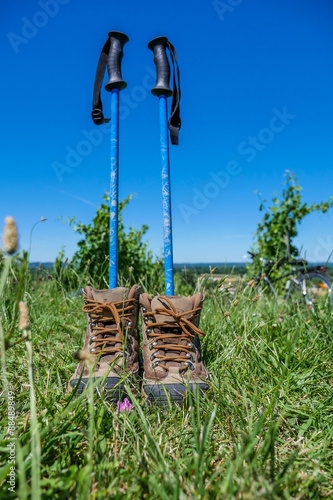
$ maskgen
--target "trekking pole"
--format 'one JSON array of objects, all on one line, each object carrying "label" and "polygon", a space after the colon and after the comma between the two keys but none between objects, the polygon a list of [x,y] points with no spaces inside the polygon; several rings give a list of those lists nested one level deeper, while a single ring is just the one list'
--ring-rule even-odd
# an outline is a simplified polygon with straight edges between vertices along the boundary
[{"label": "trekking pole", "polygon": [[128,86],[122,78],[121,69],[121,63],[123,56],[123,48],[129,39],[125,34],[111,30],[108,35],[108,39],[103,48],[98,65],[95,80],[92,117],[95,124],[99,125],[110,121],[109,119],[104,119],[100,93],[106,66],[107,66],[109,80],[104,88],[111,93],[111,169],[110,190],[109,259],[109,289],[116,288],[118,283],[118,188],[119,184],[118,177],[119,149],[119,92]]},{"label": "trekking pole", "polygon": [[[172,144],[178,144],[178,135],[180,127],[179,104],[180,97],[179,78],[179,69],[175,50],[166,37],[162,36],[149,41],[148,48],[152,50],[154,54],[154,60],[156,67],[157,77],[156,86],[151,90],[152,94],[159,97],[160,131],[160,139],[162,170],[162,190],[163,212],[164,255],[165,291],[165,295],[174,295],[173,247],[172,236],[171,192],[170,185],[169,130],[170,130]],[[173,68],[173,75],[174,91],[169,87],[170,73],[170,67],[165,48],[169,48],[172,60]],[[169,121],[168,116],[167,98],[173,96],[172,107]],[[175,65],[175,61],[177,66],[178,89],[176,84]]]}]

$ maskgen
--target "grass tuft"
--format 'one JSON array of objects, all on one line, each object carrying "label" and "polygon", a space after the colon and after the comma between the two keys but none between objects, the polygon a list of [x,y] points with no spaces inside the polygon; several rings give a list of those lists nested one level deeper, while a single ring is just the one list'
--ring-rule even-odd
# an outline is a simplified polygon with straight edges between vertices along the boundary
[{"label": "grass tuft", "polygon": [[[7,491],[6,480],[9,459],[6,404],[1,405],[0,470],[1,498],[13,499],[48,498],[53,500],[82,498],[149,499],[292,499],[333,497],[333,374],[332,311],[320,306],[311,313],[266,299],[255,300],[256,291],[248,287],[228,298],[224,287],[215,292],[211,287],[205,301],[200,326],[207,334],[203,341],[203,352],[211,375],[209,392],[201,399],[195,394],[190,396],[182,408],[163,409],[154,406],[148,407],[140,396],[132,395],[133,412],[116,414],[114,407],[89,384],[82,396],[67,395],[67,383],[77,364],[71,353],[81,350],[86,320],[81,310],[82,297],[67,293],[60,280],[33,280],[14,266],[12,272],[7,274],[0,301],[0,310],[3,329],[1,359],[7,363],[6,374],[15,394],[16,408],[16,472],[17,486],[15,494]],[[17,302],[23,298],[27,302],[32,336],[27,338],[27,347],[18,328]],[[177,280],[178,293],[193,294],[190,284]],[[208,276],[197,281],[196,289],[205,291]],[[4,352],[4,338],[11,340],[9,348]],[[163,290],[163,282],[155,284],[157,292]]]}]

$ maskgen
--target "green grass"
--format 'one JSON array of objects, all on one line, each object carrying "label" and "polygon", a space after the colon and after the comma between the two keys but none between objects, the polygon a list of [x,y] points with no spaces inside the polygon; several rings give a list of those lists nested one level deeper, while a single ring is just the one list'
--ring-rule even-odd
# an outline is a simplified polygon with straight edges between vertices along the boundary
[{"label": "green grass", "polygon": [[[135,410],[129,415],[115,414],[114,407],[96,394],[84,394],[75,400],[66,393],[67,383],[76,366],[71,354],[82,347],[86,320],[81,310],[83,298],[69,296],[63,288],[53,280],[32,281],[27,277],[20,283],[11,275],[0,302],[2,322],[5,334],[12,330],[11,344],[21,338],[14,306],[18,298],[26,300],[30,311],[37,411],[41,449],[39,483],[42,498],[59,499],[93,498],[138,499],[281,499],[333,498],[333,328],[332,312],[324,308],[313,313],[289,309],[264,299],[253,302],[255,292],[247,289],[230,303],[224,294],[210,291],[204,304],[201,327],[207,334],[203,342],[203,350],[211,378],[209,391],[202,400],[191,398],[181,409],[173,408],[166,410],[146,406],[141,399],[134,399]],[[16,494],[8,492],[5,480],[9,470],[6,402],[2,397],[1,413],[0,498],[36,498],[36,492],[32,490],[32,470],[29,365],[25,342],[20,342],[6,351],[7,376],[15,391],[17,416],[16,423]],[[180,293],[190,293],[190,285],[182,283],[179,277],[177,286]],[[162,282],[156,285],[156,292],[162,291]]]}]

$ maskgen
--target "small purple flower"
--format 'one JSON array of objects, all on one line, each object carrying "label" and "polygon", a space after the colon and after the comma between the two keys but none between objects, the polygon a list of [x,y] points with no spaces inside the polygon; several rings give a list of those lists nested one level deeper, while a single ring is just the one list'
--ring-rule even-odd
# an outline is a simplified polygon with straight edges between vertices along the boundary
[{"label": "small purple flower", "polygon": [[47,279],[51,279],[51,276],[49,275],[47,275]]},{"label": "small purple flower", "polygon": [[133,406],[127,398],[126,399],[125,397],[124,402],[118,401],[117,403],[117,407],[116,414],[121,413],[129,413],[134,410]]},{"label": "small purple flower", "polygon": [[283,320],[280,316],[278,319],[279,322],[282,322]]}]

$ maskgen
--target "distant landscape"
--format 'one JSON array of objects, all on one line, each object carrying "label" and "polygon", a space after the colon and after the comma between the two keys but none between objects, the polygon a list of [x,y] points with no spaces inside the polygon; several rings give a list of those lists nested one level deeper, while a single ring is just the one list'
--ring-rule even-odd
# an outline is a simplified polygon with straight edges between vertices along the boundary
[{"label": "distant landscape", "polygon": [[[224,263],[218,262],[213,262],[211,263],[175,263],[174,268],[176,273],[183,273],[187,272],[190,274],[201,274],[208,273],[216,267],[215,275],[232,275],[230,274],[243,275],[246,273],[246,262],[228,262]],[[42,269],[52,272],[54,263],[50,262],[38,263],[40,262],[33,262],[28,266],[33,270],[38,269],[40,265]],[[309,262],[309,265],[322,265],[328,268],[328,272],[329,276],[333,277],[333,263],[324,263],[326,262],[318,263],[319,262],[313,263]]]},{"label": "distant landscape", "polygon": [[[211,263],[175,263],[174,266],[175,269],[180,270],[185,268],[193,271],[194,270],[198,272],[207,272],[212,268],[217,267],[217,272],[224,272],[225,269],[231,270],[231,269],[235,268],[239,269],[246,268],[246,263],[238,262],[229,262],[225,263],[217,262],[213,262]],[[43,269],[52,268],[54,264],[51,262],[31,262],[28,267],[32,268],[39,267],[40,263]],[[333,267],[333,263],[319,262],[313,263],[309,262],[309,265],[322,265],[328,267]]]}]

